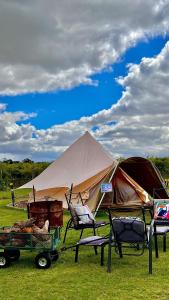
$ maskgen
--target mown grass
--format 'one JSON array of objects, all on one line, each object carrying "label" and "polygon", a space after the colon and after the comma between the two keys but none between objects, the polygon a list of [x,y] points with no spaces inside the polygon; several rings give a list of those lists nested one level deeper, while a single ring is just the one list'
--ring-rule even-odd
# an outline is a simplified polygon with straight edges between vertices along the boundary
[{"label": "mown grass", "polygon": [[[152,299],[159,300],[169,299],[169,286],[168,282],[169,266],[168,262],[169,252],[163,253],[160,242],[160,255],[159,259],[155,259],[153,251],[153,275],[148,275],[148,254],[146,250],[142,257],[125,257],[121,260],[113,251],[112,266],[112,274],[107,274],[106,269],[107,256],[105,258],[105,266],[100,267],[100,255],[95,256],[92,247],[81,247],[79,254],[79,261],[76,265],[74,262],[74,252],[72,249],[61,253],[59,260],[53,264],[51,268],[46,270],[39,270],[35,268],[34,263],[35,252],[22,251],[20,261],[13,263],[8,269],[0,269],[0,286],[1,288],[0,299],[30,300],[33,299],[39,300],[74,299],[95,299],[99,300],[106,299],[118,299],[131,300]],[[10,225],[17,220],[23,220],[28,217],[25,211],[5,207],[9,200],[0,200],[0,226],[5,225]],[[79,232],[71,231],[68,234],[68,241],[69,243],[78,239]],[[64,224],[68,218],[68,214],[64,215]],[[64,231],[62,229],[62,238]],[[105,252],[107,254],[107,248]]]},{"label": "mown grass", "polygon": [[[29,196],[30,191],[31,193],[31,189],[16,189],[18,190],[14,190],[15,199],[16,201],[21,198],[28,198]],[[8,199],[8,203],[10,198],[11,200],[11,191],[10,189],[6,191],[0,191],[0,199]]]}]

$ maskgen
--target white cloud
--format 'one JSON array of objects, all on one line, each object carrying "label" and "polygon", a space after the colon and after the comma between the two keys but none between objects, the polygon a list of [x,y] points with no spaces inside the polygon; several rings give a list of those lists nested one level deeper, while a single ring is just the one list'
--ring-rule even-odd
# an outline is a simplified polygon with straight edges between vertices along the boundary
[{"label": "white cloud", "polygon": [[0,111],[4,111],[6,109],[7,105],[8,104],[2,103],[0,103]]},{"label": "white cloud", "polygon": [[[123,155],[127,156],[135,154],[136,155],[148,155],[169,156],[169,84],[169,41],[159,55],[153,58],[143,58],[139,65],[130,65],[128,75],[118,80],[119,83],[123,85],[124,90],[123,95],[116,105],[113,105],[112,108],[106,111],[100,112],[93,117],[94,122],[99,121],[99,125],[96,135],[98,138],[102,139],[112,153],[116,153],[118,155]],[[110,121],[116,120],[117,124],[109,126],[104,124],[109,120]]]},{"label": "white cloud", "polygon": [[[36,91],[41,92],[70,88],[80,84],[98,84],[92,82],[91,75],[101,70],[117,60],[124,51],[141,39],[158,34],[164,34],[169,32],[169,1],[143,1],[122,0],[116,1],[88,1],[74,0],[70,1],[38,0],[23,1],[19,0],[0,0],[0,94],[19,94]],[[103,143],[114,156],[149,155],[168,155],[169,151],[169,70],[169,43],[167,43],[159,55],[153,58],[143,58],[139,65],[129,64],[127,76],[116,79],[123,88],[123,94],[120,100],[109,109],[101,111],[94,115],[60,125],[56,125],[46,130],[38,130],[29,123],[32,117],[36,117],[35,113],[29,114],[22,112],[8,113],[6,104],[0,102],[0,158],[9,157],[16,159],[21,159],[28,157],[37,160],[45,160],[54,159],[74,141],[87,130],[91,131],[97,139]]]},{"label": "white cloud", "polygon": [[131,0],[120,0],[116,1],[104,0],[100,1],[80,0],[47,0],[22,1],[20,0],[0,0],[0,94],[11,95],[33,92],[42,92],[69,88],[82,84],[93,84],[90,76],[106,67],[116,61],[125,50],[136,43],[141,38],[145,38],[157,34],[164,34],[169,31],[169,20],[168,16],[169,6],[169,1],[139,0],[135,1]]},{"label": "white cloud", "polygon": [[83,117],[80,119],[53,126],[45,130],[38,130],[30,124],[24,124],[31,118],[37,116],[33,113],[29,115],[22,112],[8,113],[5,104],[0,104],[0,149],[1,157],[15,157],[21,159],[28,157],[37,160],[54,159],[70,145],[74,141],[82,135],[86,130],[93,131],[94,136],[111,152],[114,157],[138,155],[145,156],[149,155],[164,156],[168,156],[169,150],[169,48],[169,41],[158,55],[152,58],[143,58],[139,64],[129,64],[128,73],[125,77],[118,78],[117,80],[123,87],[123,94],[117,103],[107,110],[103,110],[89,117]]},{"label": "white cloud", "polygon": [[143,58],[139,65],[130,64],[127,76],[117,79],[119,83],[123,85],[124,90],[122,98],[114,105],[110,109],[101,111],[98,113],[89,117],[83,117],[79,120],[68,122],[62,125],[56,125],[46,130],[41,130],[37,131],[39,149],[42,149],[40,145],[45,145],[45,149],[52,149],[57,152],[60,145],[62,150],[69,145],[83,133],[88,130],[96,129],[92,132],[98,140],[102,142],[113,155],[117,157],[122,156],[128,156],[137,155],[146,156],[151,155],[164,156],[168,156],[169,150],[169,64],[169,41],[162,50],[160,54],[152,58]]}]

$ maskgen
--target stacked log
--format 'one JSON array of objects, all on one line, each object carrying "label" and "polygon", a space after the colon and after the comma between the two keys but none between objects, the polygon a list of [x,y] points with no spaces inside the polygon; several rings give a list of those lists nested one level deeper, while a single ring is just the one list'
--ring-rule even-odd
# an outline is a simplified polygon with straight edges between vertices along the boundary
[{"label": "stacked log", "polygon": [[4,227],[4,228],[0,230],[0,246],[5,246],[24,247],[28,246],[38,248],[45,247],[43,248],[48,248],[51,246],[52,240],[51,236],[49,234],[49,221],[47,220],[42,228],[40,228],[33,223],[35,223],[35,219],[31,218],[31,219],[24,221],[15,222],[12,227]]}]

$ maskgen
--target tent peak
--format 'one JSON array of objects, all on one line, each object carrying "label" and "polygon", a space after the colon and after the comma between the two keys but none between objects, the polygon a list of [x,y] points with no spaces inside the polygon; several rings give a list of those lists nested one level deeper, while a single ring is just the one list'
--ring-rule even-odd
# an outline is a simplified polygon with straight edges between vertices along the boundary
[{"label": "tent peak", "polygon": [[95,139],[89,131],[85,131],[85,133],[79,138],[84,138],[86,136],[93,138],[95,141]]},{"label": "tent peak", "polygon": [[69,147],[67,150],[71,149],[73,145],[74,148],[74,145],[79,144],[84,143],[84,145],[88,145],[89,147],[89,144],[94,146],[95,148],[96,146],[97,152],[98,150],[102,152],[102,154],[104,153],[105,157],[106,155],[108,159],[112,161],[112,164],[116,162],[116,161],[112,156],[96,138],[95,140],[95,137],[88,131],[87,131],[78,139],[70,146]]},{"label": "tent peak", "polygon": [[67,187],[71,186],[72,182],[76,186],[89,179],[108,168],[112,167],[116,162],[98,141],[88,132],[84,134],[70,146],[61,155],[40,174],[29,182],[22,186],[22,188],[31,188],[34,184],[36,191],[44,190],[54,188]]}]

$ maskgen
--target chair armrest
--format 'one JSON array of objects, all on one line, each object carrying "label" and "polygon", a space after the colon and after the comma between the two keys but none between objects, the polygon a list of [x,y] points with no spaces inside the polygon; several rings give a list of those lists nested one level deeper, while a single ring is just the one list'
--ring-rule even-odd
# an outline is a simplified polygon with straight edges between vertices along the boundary
[{"label": "chair armrest", "polygon": [[90,217],[89,214],[78,214],[79,218],[81,216],[86,216]]}]

